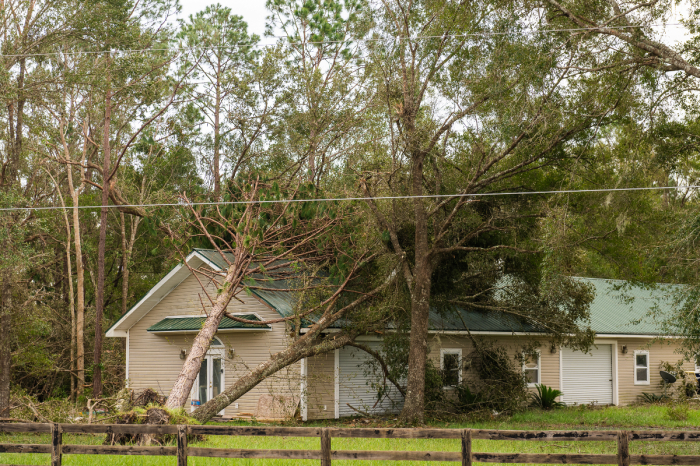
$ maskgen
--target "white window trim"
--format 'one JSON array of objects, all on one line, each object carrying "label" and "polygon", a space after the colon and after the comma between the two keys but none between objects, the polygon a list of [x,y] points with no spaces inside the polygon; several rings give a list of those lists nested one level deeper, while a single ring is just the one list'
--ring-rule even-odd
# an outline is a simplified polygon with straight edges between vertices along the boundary
[{"label": "white window trim", "polygon": [[[458,355],[458,384],[461,384],[462,380],[462,348],[445,348],[440,350],[440,366],[441,370],[444,370],[444,356],[447,354],[454,354]],[[455,386],[443,386],[443,389],[448,390],[452,390],[456,388]]]},{"label": "white window trim", "polygon": [[[527,383],[528,388],[534,388],[541,384],[541,376],[542,372],[541,363],[541,354],[540,350],[533,350],[537,355],[537,381],[533,383]],[[525,367],[526,361],[528,357],[528,353],[523,353],[523,359],[522,370],[523,376],[525,373]],[[532,354],[529,355],[531,358]]]},{"label": "white window trim", "polygon": [[[650,385],[650,374],[651,376],[650,367],[650,358],[648,350],[635,350],[633,353],[633,359],[634,381],[634,385]],[[638,381],[637,376],[637,368],[638,368],[636,360],[638,354],[645,354],[646,358],[647,380],[645,381]]]}]

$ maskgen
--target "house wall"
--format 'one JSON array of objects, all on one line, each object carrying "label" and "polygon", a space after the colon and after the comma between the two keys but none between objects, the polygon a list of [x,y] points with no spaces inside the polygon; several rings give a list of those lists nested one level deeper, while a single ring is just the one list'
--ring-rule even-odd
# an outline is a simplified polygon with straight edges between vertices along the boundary
[{"label": "house wall", "polygon": [[[647,338],[597,338],[596,344],[611,344],[613,351],[613,367],[617,375],[617,405],[627,405],[639,401],[643,392],[647,392],[659,394],[663,393],[659,371],[663,362],[674,363],[682,358],[676,351],[680,343],[676,338],[660,341]],[[332,418],[334,414],[332,408],[334,390],[333,367],[333,353],[328,353],[322,363],[317,362],[309,366],[309,419],[319,419]],[[474,348],[472,341],[467,336],[439,334],[431,334],[429,342],[429,357],[438,368],[440,364],[440,349],[461,349],[463,362],[467,361]],[[542,341],[540,352],[541,383],[556,389],[560,389],[560,352],[558,347],[553,354],[547,341]],[[650,368],[650,384],[634,385],[634,350],[644,350],[649,352]],[[476,336],[484,341],[504,345],[514,357],[530,341],[528,336],[501,336]],[[475,379],[477,375],[475,370],[467,369],[462,372],[463,380]],[[313,406],[327,404],[327,411],[320,411]],[[693,364],[686,364],[685,370],[694,370]],[[622,353],[623,345],[627,345],[627,353]]]},{"label": "house wall", "polygon": [[335,416],[335,354],[332,350],[331,352],[309,358],[307,358],[307,419],[333,419]]},{"label": "house wall", "polygon": [[[655,342],[651,344],[649,339],[618,339],[618,367],[619,389],[619,400],[621,405],[629,404],[639,400],[639,396],[644,392],[649,392],[659,394],[663,393],[659,372],[662,362],[670,362],[675,364],[682,356],[676,352],[680,345],[678,339],[668,339],[661,342]],[[644,350],[649,351],[650,371],[650,385],[634,385],[634,350]],[[690,371],[694,371],[694,365],[686,362],[684,369]],[[627,353],[623,354],[621,349],[622,345],[627,345]]]},{"label": "house wall", "polygon": [[[169,316],[203,315],[202,302],[208,303],[196,278],[190,275],[129,330],[129,372],[127,376],[130,388],[138,392],[146,388],[151,388],[167,396],[184,363],[180,358],[181,349],[189,350],[195,334],[157,334],[146,332],[147,328]],[[226,347],[224,362],[225,373],[224,388],[228,387],[236,380],[287,346],[286,323],[271,324],[272,331],[256,331],[242,330],[216,333],[218,337]],[[238,409],[233,404],[226,409],[224,415],[229,416],[245,413],[255,415],[260,395],[286,396],[292,404],[298,403],[300,393],[299,380],[299,364],[295,364],[264,381],[237,401]],[[233,300],[227,310],[232,313],[256,313],[263,319],[279,318],[279,314],[261,303],[255,298],[242,293],[238,297],[243,303]],[[213,285],[209,285],[208,290],[213,297],[217,294]],[[234,358],[228,358],[229,349],[234,349]]]},{"label": "house wall", "polygon": [[[617,356],[617,388],[619,405],[627,405],[638,401],[643,392],[647,392],[659,394],[663,393],[659,371],[663,362],[675,363],[682,358],[676,351],[679,347],[679,340],[673,339],[658,341],[648,338],[598,338],[595,343],[602,344],[613,344],[613,357]],[[440,363],[440,349],[462,349],[463,361],[473,350],[473,345],[469,337],[450,335],[436,334],[431,336],[429,356],[438,368]],[[560,389],[560,356],[558,348],[553,354],[545,341],[540,349],[540,357],[541,383],[556,389]],[[650,368],[650,384],[634,385],[634,350],[645,350],[649,352]],[[477,336],[485,341],[496,342],[507,347],[514,357],[527,342],[529,337],[525,336],[510,336],[506,337],[490,336]],[[464,370],[463,375],[463,381],[476,376],[473,370]],[[686,363],[685,370],[694,370],[694,366]],[[627,345],[627,353],[622,353],[622,345]]]}]

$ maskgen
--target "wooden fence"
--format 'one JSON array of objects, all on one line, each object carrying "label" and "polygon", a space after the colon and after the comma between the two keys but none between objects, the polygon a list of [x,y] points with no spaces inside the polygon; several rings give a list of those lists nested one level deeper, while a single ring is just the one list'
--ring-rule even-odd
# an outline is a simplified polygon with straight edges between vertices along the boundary
[{"label": "wooden fence", "polygon": [[[330,466],[332,460],[372,460],[461,462],[463,466],[471,466],[473,462],[497,463],[584,464],[616,464],[626,466],[633,464],[652,465],[700,465],[700,455],[630,455],[629,441],[700,441],[700,432],[660,431],[535,431],[454,429],[330,428],[302,427],[273,427],[153,425],[39,424],[25,423],[21,424],[0,424],[0,432],[51,433],[52,444],[0,444],[0,453],[38,453],[51,454],[51,466],[60,466],[63,454],[176,456],[178,466],[187,466],[187,457],[197,457],[320,460],[321,466]],[[472,451],[472,443],[474,439],[521,441],[617,441],[617,454],[547,454],[513,453],[481,453]],[[233,449],[189,447],[187,443],[188,435],[213,435],[280,437],[320,437],[320,450]],[[391,438],[414,439],[450,439],[461,440],[461,452],[381,451],[331,450],[331,438]],[[168,434],[177,436],[177,446],[121,446],[64,444],[62,438],[63,433],[78,434],[114,433],[119,434]]]}]

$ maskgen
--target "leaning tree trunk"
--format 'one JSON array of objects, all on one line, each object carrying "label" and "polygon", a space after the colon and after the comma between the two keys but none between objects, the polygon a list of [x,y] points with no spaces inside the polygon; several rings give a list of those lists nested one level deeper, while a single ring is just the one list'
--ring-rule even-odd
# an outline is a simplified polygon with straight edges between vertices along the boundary
[{"label": "leaning tree trunk", "polygon": [[311,335],[307,334],[285,349],[275,354],[248,374],[237,379],[235,383],[227,388],[221,393],[197,409],[192,416],[201,423],[205,423],[236,400],[254,388],[268,377],[304,358],[310,357],[329,352],[346,345],[354,340],[355,334],[345,334],[329,340],[325,340],[319,344],[314,344]]},{"label": "leaning tree trunk", "polygon": [[230,301],[235,293],[235,286],[230,284],[238,282],[237,278],[244,267],[238,265],[229,267],[222,288],[202,327],[195,338],[190,351],[176,380],[168,396],[165,407],[171,409],[182,408],[186,403],[200,369],[201,363],[209,348],[212,339],[216,333]]}]

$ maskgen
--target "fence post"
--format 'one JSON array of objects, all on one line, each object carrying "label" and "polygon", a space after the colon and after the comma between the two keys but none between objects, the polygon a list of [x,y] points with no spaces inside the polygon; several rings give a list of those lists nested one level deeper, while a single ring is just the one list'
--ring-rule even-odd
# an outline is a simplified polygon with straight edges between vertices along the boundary
[{"label": "fence post", "polygon": [[322,428],[320,436],[321,446],[321,466],[331,466],[331,436],[329,428]]},{"label": "fence post", "polygon": [[472,466],[472,433],[471,429],[464,429],[462,432],[462,466]]},{"label": "fence post", "polygon": [[178,425],[177,440],[177,466],[187,466],[187,441],[188,427],[185,425]]},{"label": "fence post", "polygon": [[630,466],[629,436],[629,432],[625,431],[618,431],[618,466]]},{"label": "fence post", "polygon": [[472,466],[472,429],[464,429],[462,432],[462,466]]},{"label": "fence post", "polygon": [[62,458],[62,429],[59,423],[52,423],[51,428],[52,439],[51,450],[51,466],[61,466]]}]

